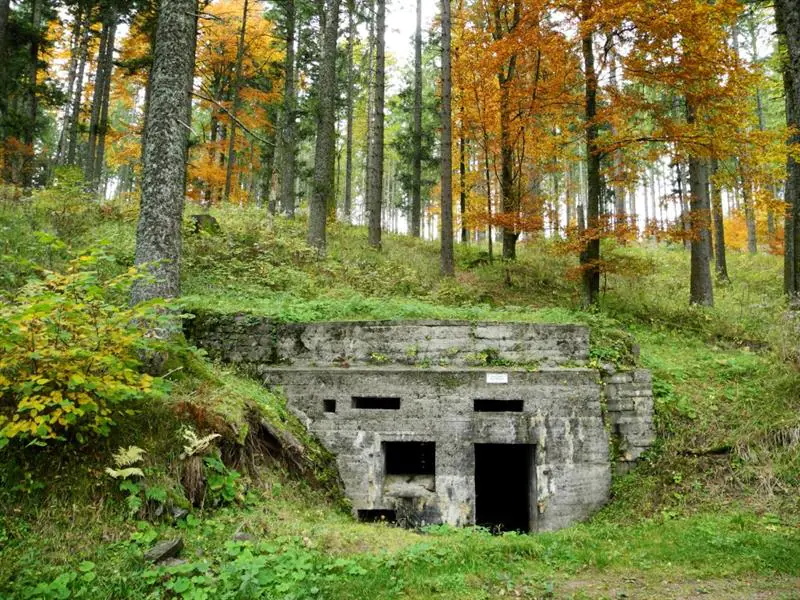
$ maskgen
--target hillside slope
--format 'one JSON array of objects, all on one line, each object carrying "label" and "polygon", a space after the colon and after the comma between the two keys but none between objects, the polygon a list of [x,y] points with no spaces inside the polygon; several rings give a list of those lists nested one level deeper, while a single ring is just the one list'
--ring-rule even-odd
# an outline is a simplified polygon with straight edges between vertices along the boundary
[{"label": "hillside slope", "polygon": [[[458,247],[459,274],[455,280],[440,280],[436,244],[387,235],[382,254],[366,249],[364,230],[335,226],[327,258],[319,261],[302,241],[302,223],[264,220],[261,214],[228,209],[217,213],[223,235],[187,237],[183,311],[256,312],[289,321],[390,318],[446,318],[581,323],[592,326],[592,361],[642,364],[654,372],[659,441],[636,471],[614,481],[613,500],[592,522],[553,534],[494,537],[483,531],[434,528],[419,532],[353,522],[341,498],[329,458],[286,412],[281,400],[239,374],[190,353],[184,365],[169,375],[172,390],[167,398],[146,403],[108,438],[90,446],[0,449],[0,598],[492,598],[499,597],[634,598],[794,598],[800,588],[800,405],[796,325],[784,315],[778,257],[731,255],[732,285],[718,288],[715,310],[688,308],[688,256],[680,247],[607,247],[620,273],[606,277],[602,305],[596,313],[579,311],[573,259],[555,242],[526,243],[516,264],[489,263],[479,248]],[[6,211],[0,218],[10,236],[3,250],[8,276],[4,283],[4,297],[36,273],[21,258],[58,270],[72,252],[54,238],[32,233],[40,228],[73,240],[75,249],[108,240],[101,276],[123,272],[132,262],[133,216],[123,211],[102,218],[88,213],[61,231],[44,215]],[[185,427],[223,435],[205,460],[206,500],[193,508],[186,486]],[[117,448],[133,445],[144,449],[143,509],[132,510],[127,492],[104,472]],[[142,556],[158,539],[183,538],[182,559],[169,566],[151,567]]]}]

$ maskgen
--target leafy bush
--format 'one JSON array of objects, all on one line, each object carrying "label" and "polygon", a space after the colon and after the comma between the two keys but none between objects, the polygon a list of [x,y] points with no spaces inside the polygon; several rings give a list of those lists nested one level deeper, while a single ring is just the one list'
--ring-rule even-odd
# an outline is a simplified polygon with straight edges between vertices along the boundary
[{"label": "leafy bush", "polygon": [[134,269],[111,279],[100,278],[96,266],[108,258],[101,249],[71,260],[63,272],[40,270],[38,277],[22,287],[12,301],[0,305],[0,449],[12,441],[42,446],[51,441],[76,440],[83,444],[92,435],[107,436],[120,414],[131,413],[137,401],[164,394],[167,383],[144,372],[142,359],[148,352],[165,350],[165,342],[141,333],[163,328],[170,317],[161,305],[151,304],[130,307],[125,304],[130,286],[137,276]]}]

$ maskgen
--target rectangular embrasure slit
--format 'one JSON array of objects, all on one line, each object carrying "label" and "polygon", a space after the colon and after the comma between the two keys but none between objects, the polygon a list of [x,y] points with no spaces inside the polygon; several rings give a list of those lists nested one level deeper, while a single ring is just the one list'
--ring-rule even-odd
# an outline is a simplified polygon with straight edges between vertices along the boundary
[{"label": "rectangular embrasure slit", "polygon": [[524,406],[524,402],[521,400],[501,400],[479,399],[474,399],[474,412],[515,412],[519,413],[523,412]]},{"label": "rectangular embrasure slit", "polygon": [[382,522],[391,523],[396,523],[396,513],[394,510],[384,509],[366,509],[357,511],[358,520],[362,522],[371,523],[378,523]]},{"label": "rectangular embrasure slit", "polygon": [[325,399],[323,402],[324,413],[336,413],[336,399]]},{"label": "rectangular embrasure slit", "polygon": [[384,397],[362,396],[353,396],[352,399],[354,409],[370,409],[399,410],[401,398],[397,397]]}]

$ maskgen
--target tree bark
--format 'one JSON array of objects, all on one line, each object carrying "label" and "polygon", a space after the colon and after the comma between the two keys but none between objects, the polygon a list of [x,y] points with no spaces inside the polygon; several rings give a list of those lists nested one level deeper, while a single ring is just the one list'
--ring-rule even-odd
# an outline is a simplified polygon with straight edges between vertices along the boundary
[{"label": "tree bark", "polygon": [[[585,116],[587,176],[587,222],[588,230],[584,235],[586,242],[580,258],[582,268],[583,300],[585,308],[595,304],[599,301],[600,283],[600,271],[599,267],[600,255],[599,218],[602,193],[600,170],[601,159],[598,147],[599,128],[596,121],[597,113],[597,96],[598,82],[595,64],[593,37],[591,31],[585,31],[582,40],[582,50],[584,62],[585,90]],[[592,0],[582,0],[582,12],[581,19],[584,24],[592,17]]]},{"label": "tree bark", "polygon": [[232,102],[230,118],[230,133],[228,141],[228,156],[224,192],[224,201],[229,203],[232,190],[236,157],[236,138],[238,114],[240,107],[240,91],[242,79],[242,70],[245,45],[246,30],[249,6],[249,0],[244,0],[242,12],[242,21],[238,39],[232,86]]},{"label": "tree bark", "polygon": [[[516,244],[519,234],[514,225],[507,222],[511,220],[516,221],[519,211],[520,196],[518,188],[515,184],[514,169],[514,150],[511,133],[512,109],[510,102],[510,86],[516,76],[516,55],[512,55],[506,64],[502,65],[498,74],[498,81],[500,88],[500,134],[501,176],[500,180],[501,202],[503,217],[506,221],[503,225],[503,259],[512,260],[516,258]],[[520,0],[515,0],[511,24],[504,25],[499,4],[495,5],[493,19],[493,37],[496,42],[503,39],[519,24],[521,4]]]},{"label": "tree bark", "polygon": [[368,215],[368,240],[371,247],[379,249],[381,247],[384,163],[384,135],[385,123],[384,119],[385,99],[385,58],[386,0],[377,0],[376,5],[377,12],[376,17],[375,75],[373,85],[373,109],[371,145],[369,152],[371,157],[369,177],[370,177],[369,194],[366,200]]},{"label": "tree bark", "polygon": [[195,61],[195,48],[197,25],[197,0],[161,0],[154,49],[154,57],[150,77],[150,95],[143,147],[143,174],[140,213],[137,230],[135,264],[153,279],[138,281],[132,291],[132,302],[137,303],[156,298],[170,298],[180,296],[181,228],[185,194],[186,167],[191,115],[191,98]]},{"label": "tree bark", "polygon": [[[794,132],[789,141],[792,145],[800,143],[800,7],[795,0],[775,0],[776,21],[781,42],[786,50],[783,68],[787,123]],[[800,294],[800,164],[795,157],[790,155],[787,164],[787,178],[785,198],[787,204],[785,218],[784,289],[789,296],[796,297]]]},{"label": "tree bark", "polygon": [[113,10],[109,20],[108,37],[105,54],[103,58],[104,65],[103,69],[104,73],[102,96],[97,131],[97,137],[95,154],[91,171],[97,194],[102,198],[104,194],[104,189],[105,145],[106,136],[108,128],[108,120],[110,100],[110,94],[113,72],[113,57],[117,23],[117,14]]},{"label": "tree bark", "polygon": [[296,12],[294,0],[286,0],[284,10],[286,45],[284,64],[284,90],[282,124],[280,143],[280,175],[279,202],[282,213],[289,217],[293,217],[295,212],[296,146],[295,136],[296,108],[295,73],[295,33]]},{"label": "tree bark", "polygon": [[461,234],[461,243],[468,243],[469,239],[466,223],[467,200],[466,179],[466,141],[464,129],[465,126],[464,119],[465,110],[462,102],[460,110],[459,153],[459,186],[460,208]]},{"label": "tree bark", "polygon": [[89,15],[87,10],[86,23],[81,38],[75,89],[70,109],[70,127],[66,158],[66,164],[73,166],[76,165],[79,137],[80,116],[83,98],[83,93],[85,70],[88,57],[88,48],[90,36]]},{"label": "tree bark", "polygon": [[440,252],[441,272],[444,276],[453,276],[455,272],[454,260],[452,202],[452,85],[451,62],[451,11],[450,0],[441,0],[441,121],[441,248]]},{"label": "tree bark", "polygon": [[23,140],[29,151],[25,156],[23,171],[23,183],[26,187],[32,184],[34,167],[33,160],[33,151],[37,127],[38,105],[38,90],[39,54],[42,37],[41,25],[44,0],[32,0],[31,17],[32,36],[29,51],[29,86],[27,91],[28,125],[25,129]]},{"label": "tree bark", "polygon": [[0,56],[4,56],[7,42],[7,33],[10,10],[10,0],[0,0]]},{"label": "tree bark", "polygon": [[345,223],[351,224],[352,218],[353,159],[353,137],[354,115],[354,47],[357,33],[355,15],[356,8],[354,0],[348,0],[348,24],[347,67],[347,83],[346,112],[346,146],[345,169],[345,182],[343,216]]},{"label": "tree bark", "polygon": [[339,12],[339,0],[320,0],[321,14],[324,25],[322,57],[320,63],[318,90],[317,134],[316,138],[313,187],[309,206],[308,243],[320,253],[324,252],[326,245],[326,224],[328,203],[332,201],[334,190],[335,171],[336,105],[336,66]]},{"label": "tree bark", "polygon": [[55,158],[55,164],[59,166],[64,164],[66,156],[70,128],[71,108],[76,84],[79,54],[80,54],[82,31],[82,7],[78,3],[73,12],[73,16],[74,22],[72,27],[70,47],[70,58],[67,79],[67,91],[61,130]]},{"label": "tree bark", "polygon": [[739,161],[740,177],[740,182],[742,189],[742,195],[745,213],[747,236],[748,252],[751,254],[756,254],[758,250],[757,245],[757,231],[752,182],[744,175],[741,163]]},{"label": "tree bark", "polygon": [[[710,253],[711,248],[709,187],[707,162],[696,155],[689,155],[689,167],[690,207],[688,219],[690,225],[691,239],[690,305],[713,306],[713,286],[710,265],[711,258]],[[686,98],[687,122],[690,126],[696,122],[696,116],[695,109],[690,99]]]},{"label": "tree bark", "polygon": [[714,180],[718,167],[717,159],[711,160],[711,173],[712,177],[710,183],[712,210],[714,229],[714,243],[715,263],[716,273],[719,280],[724,281],[730,281],[727,269],[724,224],[724,219],[720,187]]},{"label": "tree bark", "polygon": [[416,13],[416,28],[414,44],[415,48],[414,69],[414,105],[413,128],[413,168],[411,214],[411,234],[415,237],[420,237],[420,225],[422,204],[421,199],[422,136],[422,102],[423,98],[422,89],[422,5],[421,0],[417,0]]}]

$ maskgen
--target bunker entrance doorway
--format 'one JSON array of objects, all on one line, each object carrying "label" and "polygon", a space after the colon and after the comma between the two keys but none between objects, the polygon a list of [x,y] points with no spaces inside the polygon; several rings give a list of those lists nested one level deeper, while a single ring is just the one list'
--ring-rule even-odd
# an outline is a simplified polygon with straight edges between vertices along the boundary
[{"label": "bunker entrance doorway", "polygon": [[530,501],[535,498],[534,455],[535,446],[514,444],[475,444],[475,453],[476,525],[488,528],[494,532],[509,531],[530,532],[533,526],[535,502]]}]

